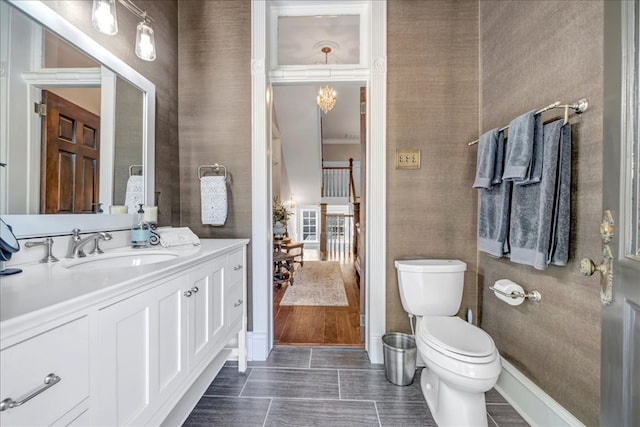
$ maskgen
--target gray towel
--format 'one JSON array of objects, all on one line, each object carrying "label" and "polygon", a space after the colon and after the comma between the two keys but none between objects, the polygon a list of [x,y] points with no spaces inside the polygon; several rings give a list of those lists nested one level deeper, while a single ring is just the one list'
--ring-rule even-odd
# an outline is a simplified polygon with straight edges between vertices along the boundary
[{"label": "gray towel", "polygon": [[559,182],[556,186],[556,215],[550,245],[550,253],[548,258],[548,262],[555,265],[562,266],[566,265],[569,257],[570,236],[571,174],[571,126],[568,122],[562,128],[561,132],[559,166],[558,178]]},{"label": "gray towel", "polygon": [[[524,186],[513,186],[509,231],[510,259],[514,262],[533,266],[537,269],[543,270],[547,268],[551,246],[551,240],[556,228],[556,218],[559,218],[557,194],[560,182],[558,176],[560,138],[562,125],[562,121],[558,120],[544,126],[544,152],[541,182]],[[569,160],[569,174],[570,172],[570,158]]]},{"label": "gray towel", "polygon": [[[494,182],[491,190],[484,189],[480,189],[479,227],[478,228],[478,249],[495,257],[501,257],[509,252],[508,241],[509,220],[512,182],[508,181],[499,182]],[[504,136],[503,132],[499,132],[496,155],[496,159],[500,160],[504,158]],[[502,164],[501,160],[496,162],[496,172],[501,174]]]},{"label": "gray towel", "polygon": [[503,177],[504,180],[523,181],[529,177],[534,152],[535,130],[535,120],[534,115],[535,111],[530,111],[512,120],[509,125]]},{"label": "gray towel", "polygon": [[476,169],[476,177],[472,188],[480,188],[491,189],[495,174],[496,159],[496,155],[498,140],[498,129],[496,128],[485,133],[479,138]]},{"label": "gray towel", "polygon": [[527,185],[540,182],[542,176],[543,162],[543,152],[544,148],[543,139],[543,122],[541,113],[534,116],[534,131],[532,145],[532,155],[528,170],[525,178],[521,180],[514,180],[514,185]]}]

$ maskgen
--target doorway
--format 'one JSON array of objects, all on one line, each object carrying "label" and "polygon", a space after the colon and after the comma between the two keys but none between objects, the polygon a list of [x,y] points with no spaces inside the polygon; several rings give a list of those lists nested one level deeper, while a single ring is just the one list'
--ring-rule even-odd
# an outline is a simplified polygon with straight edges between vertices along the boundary
[{"label": "doorway", "polygon": [[[360,171],[363,165],[362,148],[367,130],[361,132],[361,122],[366,117],[360,102],[361,82],[344,82],[328,84],[322,81],[315,83],[273,85],[273,129],[271,145],[272,159],[272,188],[274,208],[274,221],[282,215],[275,209],[281,206],[291,213],[286,220],[287,234],[282,241],[274,238],[273,322],[274,326],[274,345],[303,345],[362,346],[360,327],[361,293],[364,280],[359,280],[356,269],[356,222],[362,223],[359,217],[362,189]],[[319,87],[330,86],[336,97],[334,105],[324,113],[316,104]],[[286,260],[293,254],[300,254],[300,259]]]},{"label": "doorway", "polygon": [[[268,281],[272,270],[271,174],[269,138],[271,131],[270,107],[272,94],[271,85],[288,82],[347,81],[361,81],[366,83],[368,103],[365,108],[370,119],[367,126],[366,175],[366,208],[367,228],[362,231],[366,245],[366,314],[363,320],[366,324],[365,347],[372,363],[383,363],[382,337],[385,332],[386,285],[385,202],[386,198],[385,183],[386,156],[385,151],[386,107],[386,1],[361,0],[342,4],[320,0],[295,3],[252,1],[252,12],[252,212],[252,314],[248,345],[248,355],[251,360],[266,360],[273,345],[273,306],[272,286]],[[359,34],[360,46],[358,64],[319,66],[279,66],[277,62],[277,49],[272,48],[277,29],[277,17],[284,16],[358,15],[360,24]]]}]

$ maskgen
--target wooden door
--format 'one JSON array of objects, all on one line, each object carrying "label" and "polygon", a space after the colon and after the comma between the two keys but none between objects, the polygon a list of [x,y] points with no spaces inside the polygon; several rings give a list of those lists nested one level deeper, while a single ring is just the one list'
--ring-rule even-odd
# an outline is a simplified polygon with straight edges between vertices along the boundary
[{"label": "wooden door", "polygon": [[43,119],[42,140],[41,183],[41,213],[63,213],[67,214],[86,213],[93,213],[97,206],[99,193],[100,117],[47,90],[42,91],[42,102],[46,107],[46,115]]}]

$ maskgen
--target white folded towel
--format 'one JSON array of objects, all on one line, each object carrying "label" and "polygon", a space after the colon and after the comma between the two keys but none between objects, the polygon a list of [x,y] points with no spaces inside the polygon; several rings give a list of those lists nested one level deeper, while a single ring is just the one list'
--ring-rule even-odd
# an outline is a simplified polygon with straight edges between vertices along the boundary
[{"label": "white folded towel", "polygon": [[136,213],[139,209],[139,205],[144,203],[143,192],[144,194],[144,177],[141,175],[131,175],[128,179],[126,189],[125,200],[125,204],[128,208],[128,213]]},{"label": "white folded towel", "polygon": [[160,243],[164,248],[186,245],[193,245],[195,246],[200,245],[200,241],[197,235],[192,232],[189,227],[180,227],[174,228],[158,229],[157,232],[160,236]]},{"label": "white folded towel", "polygon": [[205,176],[200,179],[201,195],[201,211],[202,223],[217,226],[221,226],[225,223],[227,215],[227,197],[226,178],[223,176]]}]

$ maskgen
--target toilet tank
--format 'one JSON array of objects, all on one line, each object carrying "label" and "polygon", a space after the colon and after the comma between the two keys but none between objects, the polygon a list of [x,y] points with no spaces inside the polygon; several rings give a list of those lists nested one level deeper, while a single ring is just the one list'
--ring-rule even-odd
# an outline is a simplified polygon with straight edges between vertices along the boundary
[{"label": "toilet tank", "polygon": [[409,313],[419,316],[451,316],[457,313],[461,305],[464,283],[464,273],[466,269],[466,263],[458,260],[432,259],[416,259],[414,260],[396,260],[395,265],[397,272],[399,290],[403,307]]}]

